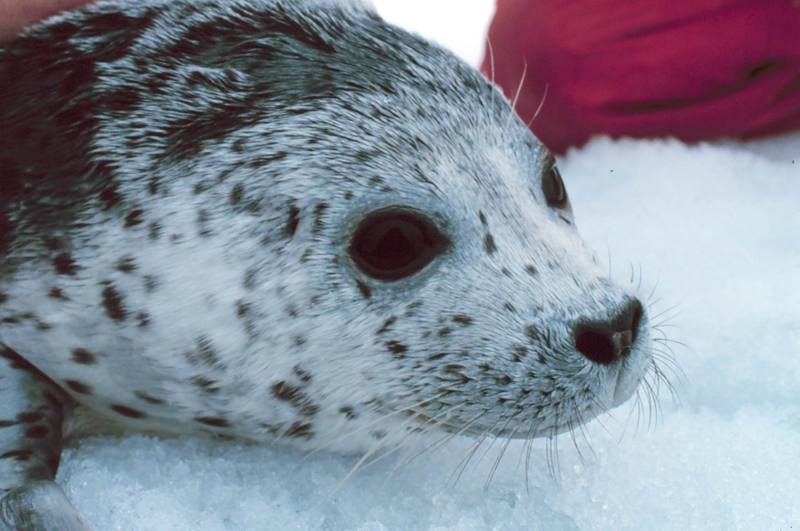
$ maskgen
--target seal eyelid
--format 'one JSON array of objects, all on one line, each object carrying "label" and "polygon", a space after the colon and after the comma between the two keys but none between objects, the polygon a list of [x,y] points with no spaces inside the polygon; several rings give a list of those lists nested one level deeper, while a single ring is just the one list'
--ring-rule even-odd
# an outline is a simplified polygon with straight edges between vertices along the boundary
[{"label": "seal eyelid", "polygon": [[418,211],[405,207],[390,207],[372,212],[361,221],[352,238],[349,249],[350,255],[358,268],[367,275],[378,280],[393,281],[408,277],[420,271],[449,246],[450,242],[437,228],[431,220]]},{"label": "seal eyelid", "polygon": [[552,155],[548,155],[544,167],[541,180],[542,186],[542,190],[548,206],[558,209],[564,210],[569,207],[569,203],[566,189],[564,184],[555,159]]}]

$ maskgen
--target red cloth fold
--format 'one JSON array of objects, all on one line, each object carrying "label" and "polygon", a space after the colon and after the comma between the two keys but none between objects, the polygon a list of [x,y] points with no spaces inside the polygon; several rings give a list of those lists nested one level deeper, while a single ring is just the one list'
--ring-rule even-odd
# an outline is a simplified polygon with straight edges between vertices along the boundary
[{"label": "red cloth fold", "polygon": [[[556,153],[583,143],[595,134],[641,137],[673,136],[689,142],[720,137],[749,138],[800,129],[800,0],[497,0],[497,12],[488,31],[494,57],[494,79],[511,98],[518,88],[526,64],[527,70],[516,109],[527,123],[541,104],[540,112],[532,124],[532,131]],[[481,70],[491,77],[491,59],[487,53]]]}]

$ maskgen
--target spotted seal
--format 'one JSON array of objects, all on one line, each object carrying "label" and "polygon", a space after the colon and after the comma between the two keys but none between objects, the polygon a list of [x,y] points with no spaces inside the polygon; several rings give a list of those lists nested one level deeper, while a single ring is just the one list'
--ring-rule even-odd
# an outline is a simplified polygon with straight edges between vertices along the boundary
[{"label": "spotted seal", "polygon": [[518,438],[550,435],[591,418],[628,398],[652,364],[644,309],[630,288],[612,283],[577,234],[570,204],[555,161],[516,116],[507,100],[475,70],[442,49],[384,22],[371,9],[348,3],[277,0],[113,0],[49,19],[0,50],[0,174],[0,337],[3,362],[0,377],[0,516],[6,525],[79,530],[84,525],[52,480],[59,460],[63,424],[77,406],[107,424],[172,433],[206,432],[257,441],[276,440],[306,448],[361,451],[432,433],[450,432]]}]

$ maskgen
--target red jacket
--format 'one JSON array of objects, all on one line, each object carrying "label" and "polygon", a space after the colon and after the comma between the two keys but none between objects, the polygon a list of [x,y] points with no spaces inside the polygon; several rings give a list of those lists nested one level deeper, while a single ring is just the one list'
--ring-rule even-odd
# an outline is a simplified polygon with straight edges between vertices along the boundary
[{"label": "red jacket", "polygon": [[[527,63],[527,72],[516,109],[526,123],[541,104],[541,111],[531,125],[534,133],[553,150],[560,153],[570,146],[582,144],[594,134],[641,137],[674,136],[688,142],[720,137],[755,137],[800,128],[800,0],[497,0],[497,12],[488,32],[494,58],[494,80],[513,98]],[[482,68],[486,76],[492,76],[491,60],[487,52]]]}]

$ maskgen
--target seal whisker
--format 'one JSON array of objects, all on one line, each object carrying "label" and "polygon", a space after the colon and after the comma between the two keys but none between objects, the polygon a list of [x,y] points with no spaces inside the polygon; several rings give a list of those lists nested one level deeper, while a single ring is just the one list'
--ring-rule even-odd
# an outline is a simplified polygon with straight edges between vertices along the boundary
[{"label": "seal whisker", "polygon": [[456,432],[446,434],[436,441],[426,446],[421,450],[415,454],[399,463],[395,467],[389,474],[390,478],[401,466],[406,466],[418,458],[427,453],[433,453],[455,437],[462,434],[466,431],[476,422],[485,415],[487,410],[484,409],[467,421],[463,427]]},{"label": "seal whisker", "polygon": [[486,480],[484,484],[484,488],[488,488],[500,464],[502,459],[506,452],[511,442],[519,427],[520,426],[515,426],[511,434],[507,437],[497,458],[494,463]]},{"label": "seal whisker", "polygon": [[[453,411],[457,411],[470,401],[465,400],[440,412],[432,417],[423,419],[422,425],[419,432],[421,434],[425,434],[446,425],[449,416]],[[411,423],[416,420],[419,415],[417,414],[413,414],[403,423],[402,427],[406,428]],[[415,431],[407,429],[405,434],[400,441],[400,444],[404,443],[408,438],[415,434]]]},{"label": "seal whisker", "polygon": [[[408,412],[437,400],[442,397],[448,394],[448,392],[443,392],[431,398],[428,398],[402,408],[391,411],[379,417],[359,426],[354,429],[341,433],[325,442],[330,446],[344,438],[348,438],[386,420],[399,414]],[[321,447],[309,451],[303,458],[304,460],[309,458],[319,452],[325,449]]]},{"label": "seal whisker", "polygon": [[448,482],[453,479],[453,475],[456,475],[453,485],[455,485],[458,481],[478,449],[488,437],[489,435],[500,421],[499,416],[492,425],[479,436],[477,440],[470,448],[467,452],[467,454],[452,473]]},{"label": "seal whisker", "polygon": [[[422,434],[446,424],[448,414],[464,406],[469,401],[465,400],[441,412],[435,416],[424,420]],[[406,429],[406,433],[397,441],[392,449],[382,453],[370,461],[366,462],[361,461],[358,466],[363,469],[368,467],[390,456],[405,447],[405,442],[415,433]],[[401,429],[405,428],[416,419],[416,415],[412,415],[401,425]],[[376,449],[381,447],[380,441]],[[436,420],[440,417],[445,417],[440,420]],[[369,458],[370,454],[364,457]],[[376,453],[373,451],[368,454]],[[355,473],[354,469],[351,473]]]},{"label": "seal whisker", "polygon": [[526,128],[530,128],[535,120],[539,115],[543,108],[547,98],[549,90],[549,82],[545,84],[542,98],[535,111],[533,115],[530,119],[526,124]]}]

